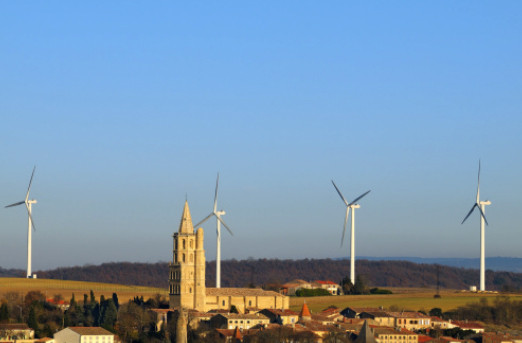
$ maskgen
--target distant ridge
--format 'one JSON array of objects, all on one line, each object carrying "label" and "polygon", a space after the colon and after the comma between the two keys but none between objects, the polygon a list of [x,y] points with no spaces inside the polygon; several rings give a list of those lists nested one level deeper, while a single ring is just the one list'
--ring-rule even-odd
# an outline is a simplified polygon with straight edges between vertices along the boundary
[{"label": "distant ridge", "polygon": [[[358,259],[365,259],[371,261],[407,261],[415,263],[434,264],[456,267],[479,269],[480,263],[479,258],[433,258],[411,257],[376,257],[362,256]],[[522,258],[504,257],[490,257],[486,259],[486,268],[495,271],[505,271],[521,273],[522,271]],[[338,259],[347,259],[347,257]]]},{"label": "distant ridge", "polygon": [[[281,284],[293,279],[318,280],[330,280],[337,282],[349,275],[350,269],[349,259],[310,259],[294,260],[262,259],[256,260],[250,259],[241,261],[235,260],[222,261],[222,287],[246,287],[253,279],[254,285],[273,284]],[[36,272],[39,278],[113,283],[117,284],[168,288],[168,262],[147,263],[111,262],[96,266],[92,265],[80,267],[64,267],[51,270]],[[437,280],[437,265],[425,263],[414,263],[401,258],[386,261],[381,258],[370,260],[361,258],[355,262],[358,275],[365,277],[371,287],[416,287],[435,288]],[[479,273],[477,269],[447,266],[440,263],[440,286],[449,289],[468,289],[479,284]],[[522,288],[522,273],[487,270],[487,290],[500,290],[502,286],[506,285],[512,288]],[[209,261],[206,268],[206,287],[214,287],[215,277],[215,261]],[[0,277],[23,277],[24,270],[6,269],[0,268]],[[430,259],[420,259],[425,261]]]}]

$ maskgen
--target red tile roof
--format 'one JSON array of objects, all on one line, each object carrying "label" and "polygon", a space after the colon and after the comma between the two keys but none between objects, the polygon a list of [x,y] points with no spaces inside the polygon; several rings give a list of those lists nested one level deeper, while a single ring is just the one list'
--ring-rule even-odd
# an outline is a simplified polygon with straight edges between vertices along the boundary
[{"label": "red tile roof", "polygon": [[418,335],[418,343],[424,343],[432,340],[435,338],[425,335]]},{"label": "red tile roof", "polygon": [[332,285],[336,285],[338,284],[334,282],[329,280],[324,281],[322,280],[316,280],[315,282],[319,283],[320,284],[327,284]]},{"label": "red tile roof", "polygon": [[300,317],[306,316],[309,317],[311,316],[311,314],[306,304],[306,301],[305,303],[304,301],[303,306],[299,314]]}]

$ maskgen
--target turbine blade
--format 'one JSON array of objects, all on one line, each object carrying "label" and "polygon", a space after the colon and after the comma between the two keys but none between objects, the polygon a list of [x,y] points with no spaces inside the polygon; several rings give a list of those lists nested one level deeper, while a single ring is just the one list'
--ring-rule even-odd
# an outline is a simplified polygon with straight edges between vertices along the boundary
[{"label": "turbine blade", "polygon": [[333,180],[332,181],[331,179],[332,183],[337,191],[341,198],[344,202],[347,205],[345,206],[349,206],[348,203],[344,197],[341,193],[337,186],[336,185]]},{"label": "turbine blade", "polygon": [[485,216],[485,215],[482,210],[480,206],[481,205],[477,205],[478,208],[482,217],[485,221],[486,225],[489,225]]},{"label": "turbine blade", "polygon": [[29,209],[29,207],[26,202],[26,206],[30,220],[31,220],[31,224],[33,228],[34,231],[36,231],[36,230],[33,218],[32,217],[31,213]]},{"label": "turbine blade", "polygon": [[219,172],[217,175],[216,185],[215,194],[214,208],[214,212],[218,211],[217,210],[217,206],[218,192]]},{"label": "turbine blade", "polygon": [[6,206],[5,207],[5,208],[17,206],[25,203],[25,201],[21,201],[21,202],[16,203]]},{"label": "turbine blade", "polygon": [[196,227],[196,228],[205,222],[214,215],[214,212],[213,212],[210,214],[204,219],[197,224],[193,226],[195,227]]},{"label": "turbine blade", "polygon": [[228,227],[222,219],[218,216],[216,216],[218,220],[222,223],[232,236],[233,236],[233,234],[229,227]]},{"label": "turbine blade", "polygon": [[30,190],[34,174],[36,166],[34,166],[32,174],[29,185],[25,200],[26,202],[28,199]]},{"label": "turbine blade", "polygon": [[477,204],[475,203],[472,207],[470,211],[468,213],[464,219],[461,224],[462,225],[471,214],[474,210],[476,206],[477,208]]},{"label": "turbine blade", "polygon": [[350,208],[348,205],[346,212],[345,222],[344,224],[341,243],[341,247],[342,249],[345,233],[346,227],[349,214]]},{"label": "turbine blade", "polygon": [[368,194],[371,190],[370,190],[366,192],[351,202],[348,206],[350,206],[354,204],[359,200]]}]

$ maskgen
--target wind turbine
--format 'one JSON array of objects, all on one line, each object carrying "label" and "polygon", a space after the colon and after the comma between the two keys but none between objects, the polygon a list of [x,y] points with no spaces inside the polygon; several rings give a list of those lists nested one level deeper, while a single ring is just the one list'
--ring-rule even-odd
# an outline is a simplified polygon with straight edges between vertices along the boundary
[{"label": "wind turbine", "polygon": [[361,206],[355,203],[368,194],[370,190],[361,195],[354,200],[350,203],[348,203],[332,179],[332,183],[346,206],[346,214],[344,226],[342,235],[341,246],[342,247],[344,239],[345,232],[350,209],[352,209],[351,224],[351,247],[350,264],[351,262],[350,271],[350,278],[353,286],[355,283],[355,220],[354,218],[355,210]]},{"label": "wind turbine", "polygon": [[221,240],[221,229],[220,224],[223,224],[232,236],[233,234],[230,229],[221,218],[221,216],[225,215],[225,211],[221,210],[222,211],[217,211],[218,188],[219,178],[219,173],[218,173],[216,182],[215,197],[214,203],[213,212],[204,219],[194,226],[198,227],[213,216],[217,217],[216,218],[217,227],[216,231],[217,237],[216,260],[216,288],[220,288],[221,272],[220,264],[221,260],[220,242]]},{"label": "wind turbine", "polygon": [[12,207],[20,205],[25,204],[28,212],[28,236],[27,259],[27,278],[32,278],[31,260],[32,262],[32,247],[31,226],[35,230],[34,222],[32,219],[32,205],[37,203],[37,201],[33,199],[31,200],[28,199],[32,181],[34,174],[36,166],[34,166],[27,193],[24,201],[22,201],[7,206],[4,208]]},{"label": "wind turbine", "polygon": [[485,225],[483,224],[489,225],[485,216],[485,206],[492,203],[488,200],[484,201],[480,201],[480,159],[479,161],[478,178],[478,182],[476,200],[471,209],[466,216],[462,222],[461,225],[465,222],[467,218],[471,215],[475,208],[478,208],[480,212],[480,290],[485,291],[485,235]]}]

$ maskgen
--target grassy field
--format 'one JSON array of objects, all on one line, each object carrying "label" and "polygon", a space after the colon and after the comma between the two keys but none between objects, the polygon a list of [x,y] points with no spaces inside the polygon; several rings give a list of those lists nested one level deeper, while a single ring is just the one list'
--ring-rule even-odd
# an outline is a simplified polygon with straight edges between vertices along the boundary
[{"label": "grassy field", "polygon": [[56,294],[61,294],[66,300],[70,299],[74,292],[76,300],[83,300],[83,294],[89,294],[92,289],[98,299],[102,294],[106,297],[112,297],[112,293],[117,293],[120,302],[126,302],[136,296],[142,296],[146,299],[153,296],[158,293],[164,296],[168,295],[167,289],[148,287],[134,286],[130,286],[115,284],[77,281],[44,279],[9,278],[0,278],[0,299],[6,292],[20,292],[25,293],[35,290],[39,290],[48,297],[52,297]]},{"label": "grassy field", "polygon": [[[381,307],[388,308],[392,306],[396,306],[402,310],[411,310],[415,311],[422,310],[428,311],[433,308],[440,308],[444,311],[448,311],[467,304],[480,301],[481,298],[486,298],[491,302],[499,295],[497,294],[456,293],[455,291],[441,291],[442,298],[433,298],[434,292],[423,289],[410,289],[405,291],[398,290],[399,293],[388,295],[337,296],[313,297],[292,297],[290,300],[290,308],[293,310],[300,310],[305,299],[308,307],[314,312],[320,311],[331,305],[341,308],[345,308],[349,306],[360,307]],[[510,295],[510,298],[516,300],[522,300],[522,295]]]}]

